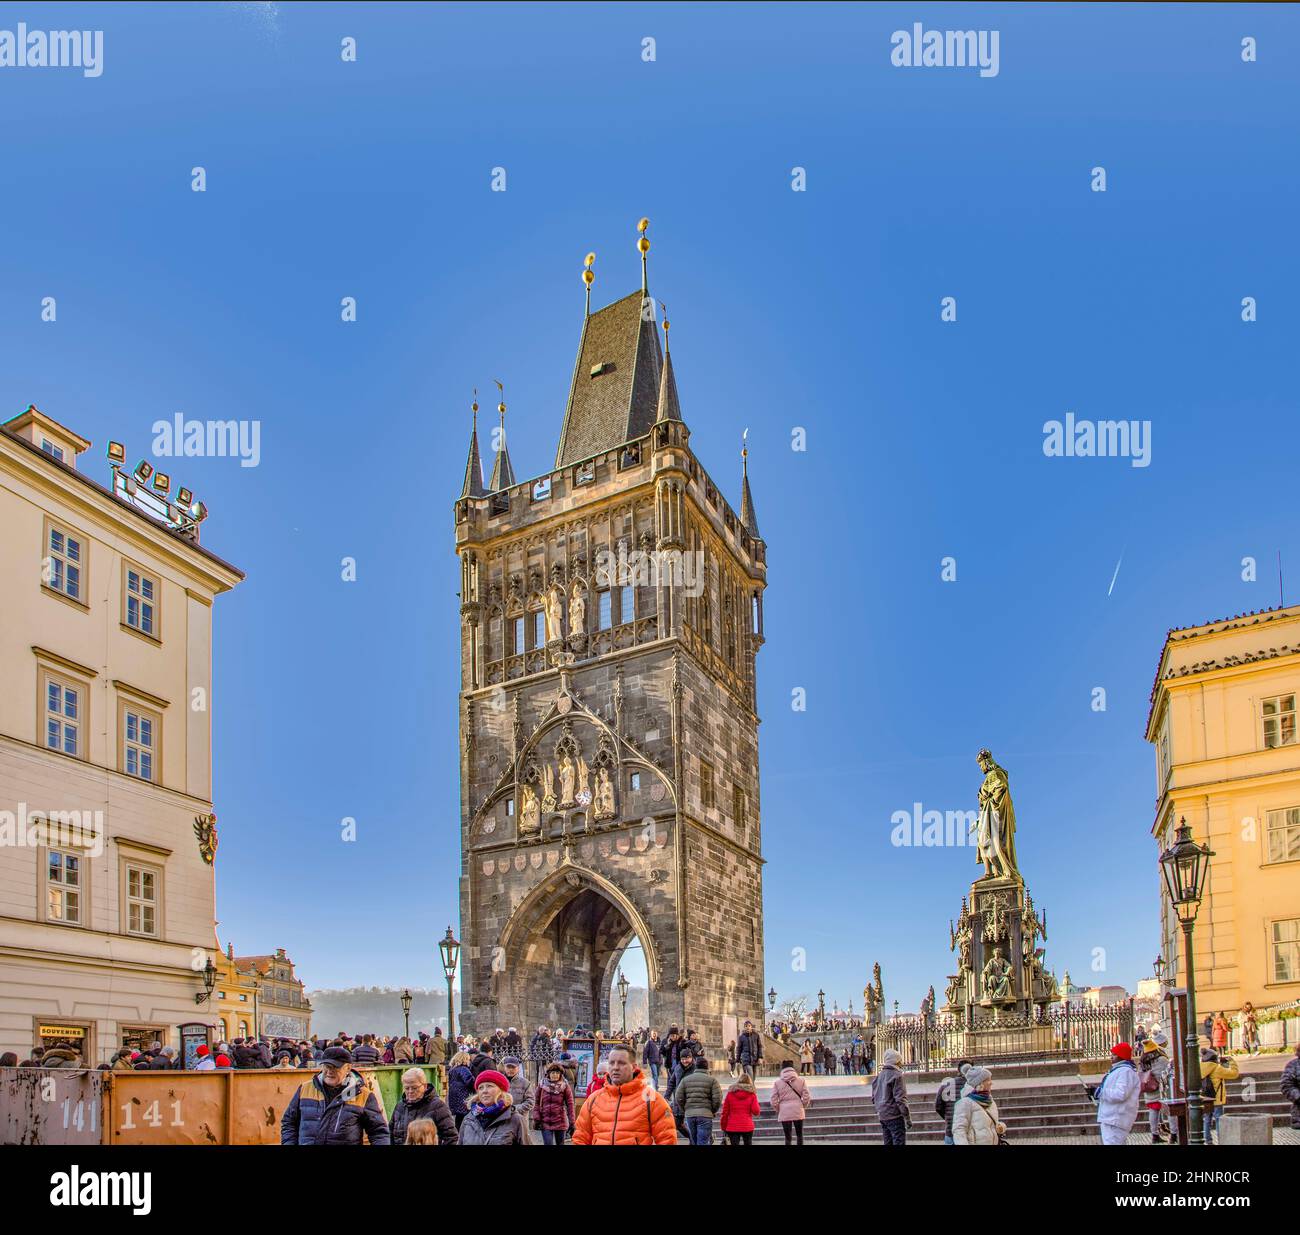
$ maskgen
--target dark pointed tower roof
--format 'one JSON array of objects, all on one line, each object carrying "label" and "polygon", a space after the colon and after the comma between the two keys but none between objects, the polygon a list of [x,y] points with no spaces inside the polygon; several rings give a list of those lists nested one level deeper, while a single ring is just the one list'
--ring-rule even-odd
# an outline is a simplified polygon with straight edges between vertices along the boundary
[{"label": "dark pointed tower roof", "polygon": [[743,447],[742,452],[742,494],[740,518],[742,524],[754,539],[762,539],[758,528],[752,495],[748,478],[747,467],[747,447]]},{"label": "dark pointed tower roof", "polygon": [[464,481],[461,498],[486,496],[486,491],[483,483],[481,459],[477,434],[477,416],[478,406],[476,401],[472,404],[473,421]]},{"label": "dark pointed tower roof", "polygon": [[669,322],[665,314],[663,325],[664,331],[664,346],[663,363],[661,368],[656,417],[656,423],[671,420],[682,420],[680,406],[668,341]]},{"label": "dark pointed tower roof", "polygon": [[[493,469],[488,488],[495,492],[511,487],[517,482],[510,461],[504,424],[506,406],[503,397],[498,406],[500,421],[499,446],[497,450]],[[497,382],[499,389],[501,384]]]},{"label": "dark pointed tower roof", "polygon": [[556,468],[584,460],[647,433],[655,421],[660,381],[661,353],[652,313],[643,312],[642,305],[652,303],[638,290],[585,318],[556,458]]}]

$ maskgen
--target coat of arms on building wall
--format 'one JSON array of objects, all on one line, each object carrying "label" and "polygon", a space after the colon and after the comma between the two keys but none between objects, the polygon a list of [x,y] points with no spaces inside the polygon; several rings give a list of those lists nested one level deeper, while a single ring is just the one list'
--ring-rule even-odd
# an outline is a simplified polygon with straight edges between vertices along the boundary
[{"label": "coat of arms on building wall", "polygon": [[209,865],[213,864],[218,846],[217,817],[215,813],[195,816],[194,829],[199,847],[200,854],[204,862]]}]

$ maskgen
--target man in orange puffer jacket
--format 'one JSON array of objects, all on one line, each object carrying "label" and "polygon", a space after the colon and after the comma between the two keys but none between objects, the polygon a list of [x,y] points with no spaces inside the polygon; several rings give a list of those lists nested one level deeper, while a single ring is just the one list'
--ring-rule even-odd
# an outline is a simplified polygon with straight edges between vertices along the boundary
[{"label": "man in orange puffer jacket", "polygon": [[642,1072],[636,1067],[630,1049],[619,1046],[609,1051],[605,1085],[585,1100],[577,1118],[572,1143],[578,1145],[674,1145],[677,1141],[676,1125],[671,1109],[663,1096],[645,1082]]}]

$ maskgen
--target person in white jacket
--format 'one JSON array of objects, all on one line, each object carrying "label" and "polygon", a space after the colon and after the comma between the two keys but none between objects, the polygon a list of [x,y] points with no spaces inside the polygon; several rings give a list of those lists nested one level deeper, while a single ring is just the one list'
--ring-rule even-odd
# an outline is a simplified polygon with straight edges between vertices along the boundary
[{"label": "person in white jacket", "polygon": [[1095,1095],[1098,1107],[1098,1122],[1102,1143],[1108,1145],[1124,1145],[1136,1119],[1140,1099],[1141,1079],[1132,1061],[1132,1050],[1129,1043],[1121,1042],[1110,1048],[1115,1061],[1099,1086]]},{"label": "person in white jacket", "polygon": [[986,1068],[974,1066],[967,1069],[965,1076],[965,1091],[955,1108],[953,1116],[952,1137],[954,1145],[996,1145],[1006,1129],[1004,1123],[1000,1121],[997,1106],[991,1097],[992,1073]]}]

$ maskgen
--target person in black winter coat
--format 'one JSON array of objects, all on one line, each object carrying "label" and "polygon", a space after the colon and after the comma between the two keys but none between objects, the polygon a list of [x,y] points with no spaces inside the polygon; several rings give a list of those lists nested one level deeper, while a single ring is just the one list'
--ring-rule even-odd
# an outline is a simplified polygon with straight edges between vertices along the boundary
[{"label": "person in black winter coat", "polygon": [[255,1044],[248,1039],[236,1042],[233,1046],[234,1055],[233,1062],[236,1068],[242,1070],[263,1068],[267,1066]]},{"label": "person in black winter coat", "polygon": [[663,1061],[663,1054],[662,1045],[658,1038],[657,1031],[652,1031],[646,1041],[642,1053],[642,1062],[656,1091],[659,1087],[659,1077]]},{"label": "person in black winter coat", "polygon": [[404,1145],[409,1124],[416,1119],[430,1119],[436,1126],[439,1146],[457,1144],[457,1126],[449,1106],[437,1094],[421,1068],[410,1068],[402,1074],[403,1095],[394,1108],[390,1123],[391,1140],[393,1145]]},{"label": "person in black winter coat", "polygon": [[945,1128],[944,1145],[953,1145],[953,1117],[958,1102],[963,1095],[966,1071],[971,1065],[970,1061],[960,1060],[955,1076],[945,1079],[937,1090],[934,1105],[935,1113],[945,1120]]},{"label": "person in black winter coat", "polygon": [[756,1075],[758,1066],[763,1061],[763,1048],[761,1036],[755,1029],[752,1021],[746,1019],[744,1028],[737,1042],[737,1060],[742,1071],[752,1077]]},{"label": "person in black winter coat", "polygon": [[331,1048],[324,1053],[321,1071],[302,1083],[289,1102],[281,1121],[281,1145],[362,1145],[367,1138],[371,1145],[387,1145],[391,1143],[389,1126],[376,1091],[351,1065],[351,1054],[343,1048]]},{"label": "person in black winter coat", "polygon": [[468,1111],[468,1104],[474,1094],[475,1086],[474,1077],[470,1064],[470,1056],[462,1051],[453,1055],[448,1064],[448,1085],[447,1102],[458,1129]]},{"label": "person in black winter coat", "polygon": [[681,1065],[682,1055],[689,1053],[692,1057],[692,1066],[698,1068],[707,1068],[704,1058],[704,1051],[696,1036],[694,1029],[688,1028],[683,1034],[674,1025],[669,1034],[678,1033],[678,1037],[672,1040],[671,1047],[665,1062],[669,1064],[669,1078],[665,1097],[671,1102],[677,1084],[683,1072]]},{"label": "person in black winter coat", "polygon": [[1282,1094],[1291,1105],[1290,1116],[1291,1127],[1300,1131],[1300,1045],[1296,1046],[1293,1058],[1288,1062],[1282,1074],[1280,1086]]}]

